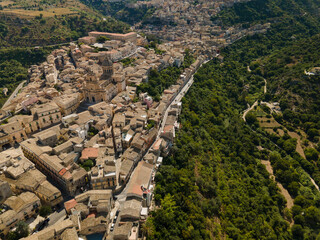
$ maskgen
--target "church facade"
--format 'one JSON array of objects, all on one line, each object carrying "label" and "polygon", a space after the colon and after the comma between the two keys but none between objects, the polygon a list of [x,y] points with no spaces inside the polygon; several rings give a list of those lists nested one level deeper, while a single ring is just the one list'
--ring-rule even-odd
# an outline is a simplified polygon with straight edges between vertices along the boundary
[{"label": "church facade", "polygon": [[126,85],[124,77],[120,79],[117,76],[117,74],[114,74],[113,67],[113,63],[106,57],[98,62],[102,68],[103,72],[99,78],[95,75],[93,71],[89,70],[86,75],[85,80],[83,86],[84,97],[87,102],[94,103],[104,101],[108,102],[120,92],[125,90]]}]

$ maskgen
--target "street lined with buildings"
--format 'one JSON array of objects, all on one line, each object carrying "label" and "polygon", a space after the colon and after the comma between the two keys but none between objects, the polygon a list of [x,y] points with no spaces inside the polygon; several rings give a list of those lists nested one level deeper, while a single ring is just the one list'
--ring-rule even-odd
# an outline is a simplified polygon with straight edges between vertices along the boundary
[{"label": "street lined with buildings", "polygon": [[[57,237],[84,236],[96,233],[105,234],[108,239],[121,239],[123,235],[138,237],[141,224],[146,220],[151,202],[156,168],[161,164],[162,157],[168,155],[173,144],[176,130],[179,129],[178,116],[181,111],[181,100],[193,82],[193,75],[207,57],[199,55],[193,64],[184,70],[176,83],[164,91],[159,102],[154,102],[147,92],[137,94],[136,85],[147,81],[151,69],[159,71],[168,67],[180,67],[184,61],[184,50],[165,44],[166,52],[161,55],[155,54],[154,50],[147,50],[137,44],[144,45],[146,40],[135,33],[125,35],[94,32],[87,37],[79,39],[80,45],[72,43],[67,47],[55,50],[47,58],[46,62],[38,66],[32,66],[29,72],[30,79],[28,85],[20,90],[2,110],[2,119],[8,118],[6,123],[0,126],[0,145],[2,149],[1,172],[0,177],[6,194],[2,201],[4,212],[0,216],[2,234],[6,235],[18,220],[27,220],[36,232],[27,239],[35,239]],[[25,192],[32,194],[34,201],[38,201],[27,215],[15,214],[23,210],[14,208],[10,203],[16,196]],[[32,221],[43,206],[48,206],[58,210],[45,219]],[[95,43],[98,36],[109,36],[116,38],[107,41],[101,46]],[[122,56],[130,56],[134,59],[131,65],[127,66],[120,62]],[[97,53],[92,46],[108,48]],[[76,113],[82,101],[87,108]],[[7,225],[7,217],[17,216]],[[13,116],[9,117],[9,113],[14,112]]]},{"label": "street lined with buildings", "polygon": [[[218,56],[219,49],[246,35],[267,31],[269,24],[251,26],[249,29],[221,29],[213,24],[209,16],[220,11],[221,3],[206,3],[201,0],[197,6],[185,1],[173,2],[153,1],[136,3],[158,6],[158,10],[154,12],[154,17],[180,23],[175,26],[168,25],[158,26],[147,25],[135,27],[147,34],[155,34],[166,41],[151,49],[146,38],[134,32],[124,34],[90,31],[87,36],[53,51],[42,64],[30,66],[27,86],[20,84],[0,111],[0,118],[3,123],[0,127],[0,189],[1,195],[0,236],[4,237],[20,221],[28,221],[32,235],[24,239],[76,239],[98,233],[105,239],[126,240],[134,240],[143,237],[140,228],[147,219],[152,203],[155,173],[161,165],[163,158],[168,156],[174,143],[175,135],[180,127],[178,120],[182,107],[181,100],[192,85],[196,71],[211,59]],[[176,82],[162,92],[158,102],[148,92],[139,92],[139,85],[147,83],[153,70],[159,72],[170,67],[183,69]],[[47,207],[55,211],[46,218],[39,218],[39,212]],[[190,66],[184,66],[186,52],[195,60]],[[224,1],[229,5],[233,1]]]}]

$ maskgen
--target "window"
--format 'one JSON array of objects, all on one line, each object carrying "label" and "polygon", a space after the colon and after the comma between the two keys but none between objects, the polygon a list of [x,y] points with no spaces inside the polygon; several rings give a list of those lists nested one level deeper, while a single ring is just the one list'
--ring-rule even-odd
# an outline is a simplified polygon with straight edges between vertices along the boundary
[{"label": "window", "polygon": [[45,119],[43,117],[43,121],[45,124]]},{"label": "window", "polygon": [[57,114],[56,116],[58,120],[59,116],[59,115]]}]

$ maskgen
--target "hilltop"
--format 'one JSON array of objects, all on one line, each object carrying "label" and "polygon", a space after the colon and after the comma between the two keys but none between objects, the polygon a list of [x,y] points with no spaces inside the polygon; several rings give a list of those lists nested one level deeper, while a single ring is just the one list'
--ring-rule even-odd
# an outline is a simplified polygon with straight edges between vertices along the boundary
[{"label": "hilltop", "polygon": [[75,40],[93,30],[116,32],[124,33],[128,31],[129,27],[128,25],[113,18],[104,16],[96,10],[92,9],[76,0],[68,1],[5,1],[0,3],[0,44],[2,47],[17,46],[40,46],[57,44]]}]

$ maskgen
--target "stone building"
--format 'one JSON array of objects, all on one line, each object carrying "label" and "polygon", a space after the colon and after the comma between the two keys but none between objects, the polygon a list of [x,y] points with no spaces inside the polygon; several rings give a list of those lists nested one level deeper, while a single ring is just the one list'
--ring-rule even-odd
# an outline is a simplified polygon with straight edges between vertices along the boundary
[{"label": "stone building", "polygon": [[99,61],[101,65],[103,72],[103,73],[100,78],[100,80],[108,80],[110,83],[111,78],[113,74],[113,64],[111,60],[107,57],[104,57],[102,60],[100,57]]},{"label": "stone building", "polygon": [[37,145],[38,139],[29,139],[21,143],[21,147],[25,157],[35,164],[38,169],[43,173],[52,181],[56,183],[60,189],[70,195],[75,195],[79,189],[85,186],[87,182],[87,173],[84,169],[79,167],[74,161],[69,162],[65,162],[58,155],[50,155],[53,151],[52,147],[46,146]]},{"label": "stone building", "polygon": [[21,142],[28,138],[27,137],[26,133],[19,122],[18,121],[14,121],[7,124],[0,126],[0,149],[7,149],[15,145],[16,144]]},{"label": "stone building", "polygon": [[108,84],[108,81],[104,80],[98,80],[94,73],[91,71],[89,71],[86,76],[83,88],[84,93],[86,101],[91,102],[98,102],[105,101],[106,96],[106,92],[105,89]]},{"label": "stone building", "polygon": [[124,76],[120,75],[114,75],[113,64],[108,57],[103,57],[105,58],[99,60],[102,68],[102,73],[99,79],[97,76],[92,70],[88,70],[88,74],[87,72],[83,86],[84,97],[86,101],[94,103],[96,102],[109,101],[113,98],[120,92],[125,90],[126,85]]},{"label": "stone building", "polygon": [[38,105],[31,110],[31,112],[35,119],[40,129],[42,129],[52,125],[60,122],[61,120],[61,113],[59,108],[57,104],[53,102],[49,102],[49,103]]},{"label": "stone building", "polygon": [[36,215],[41,205],[40,200],[34,193],[29,192],[25,192],[17,196],[11,196],[3,203],[2,208],[4,210],[0,216],[0,236],[1,238],[7,234],[14,226],[19,220],[25,221],[31,217]]},{"label": "stone building", "polygon": [[128,42],[129,41],[135,43],[136,43],[137,39],[137,33],[133,32],[128,33],[124,34],[112,33],[104,32],[100,32],[92,31],[94,32],[89,32],[89,36],[92,37],[96,37],[96,38],[100,36],[104,36],[112,40],[119,40],[124,42]]}]

